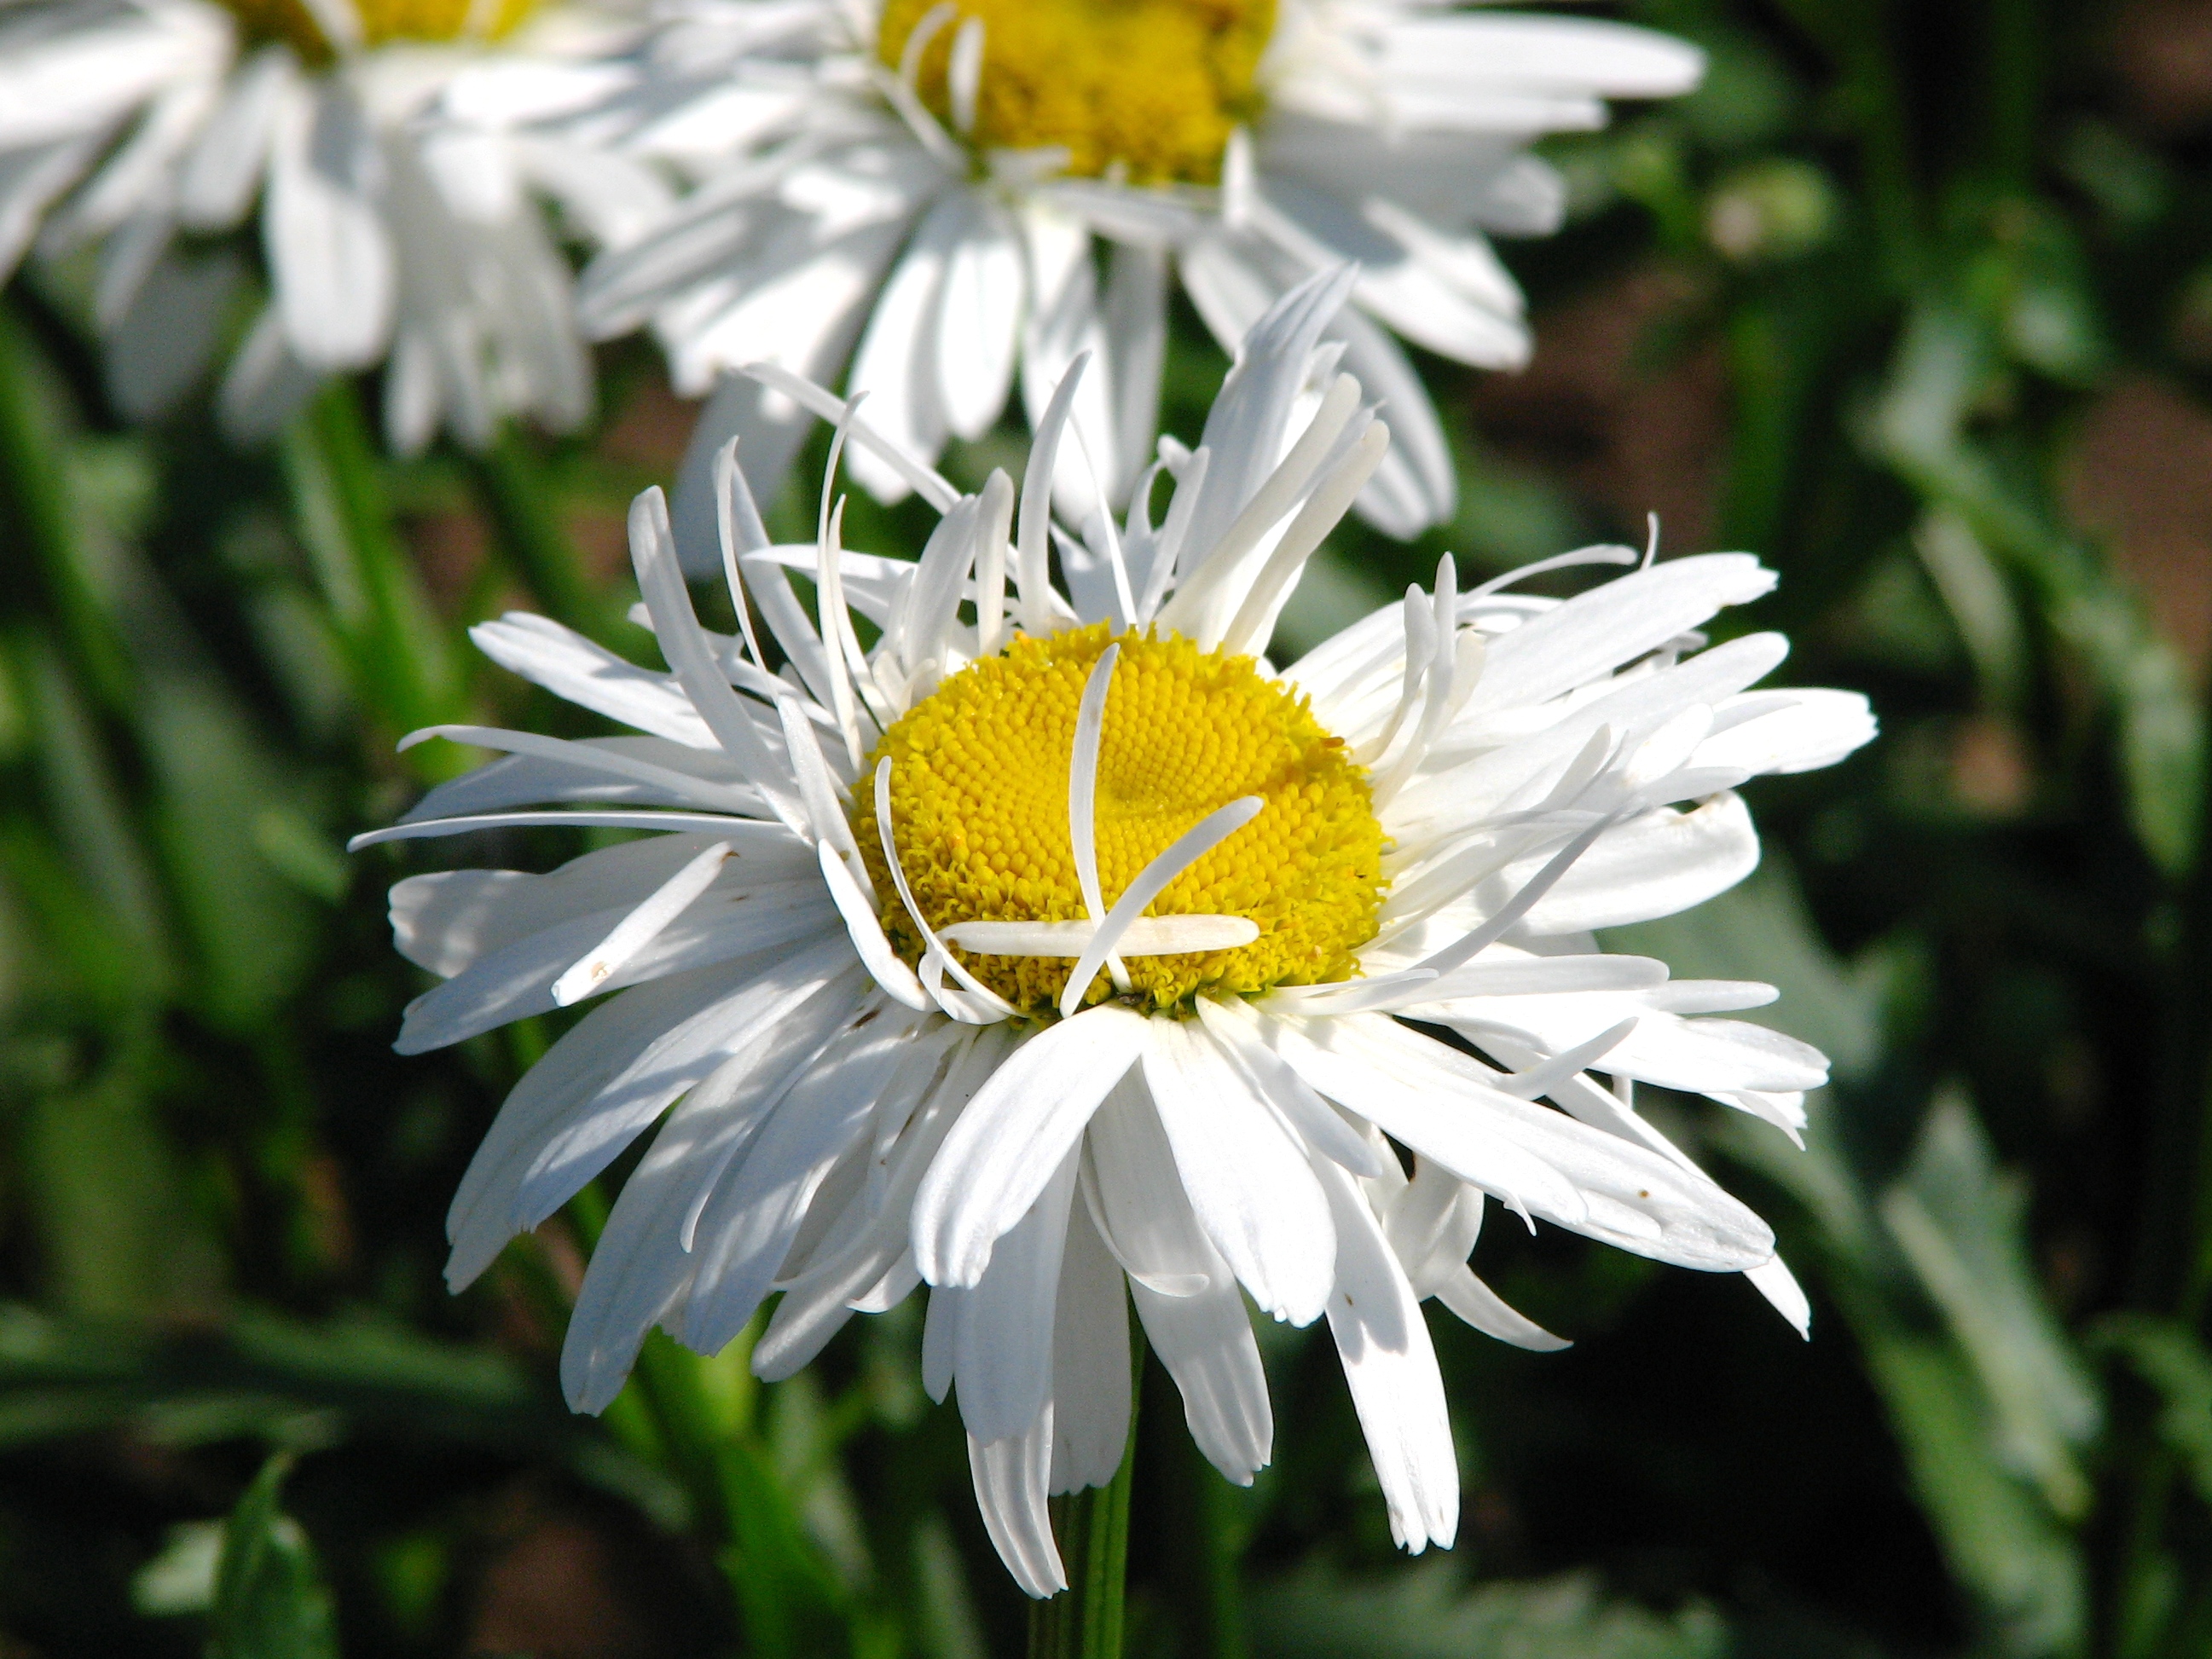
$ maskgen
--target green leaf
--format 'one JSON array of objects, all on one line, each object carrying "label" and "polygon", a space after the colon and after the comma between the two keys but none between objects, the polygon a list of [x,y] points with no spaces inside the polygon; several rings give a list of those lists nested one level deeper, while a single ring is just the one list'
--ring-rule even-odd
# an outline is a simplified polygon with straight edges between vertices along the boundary
[{"label": "green leaf", "polygon": [[1996,1170],[1979,1122],[1962,1096],[1946,1091],[1933,1103],[1907,1170],[1881,1200],[1881,1217],[1957,1339],[1995,1413],[1990,1429],[2005,1465],[2037,1482],[2055,1513],[2075,1519],[2087,1509],[2089,1488],[2071,1452],[2094,1437],[2102,1420],[2099,1399],[2040,1293],[2030,1263],[2026,1233],[2027,1189],[2017,1179]]},{"label": "green leaf", "polygon": [[2065,1654],[2077,1648],[2087,1613],[2084,1566],[2073,1539],[2030,1489],[2012,1478],[1991,1452],[1984,1393],[1965,1357],[1940,1340],[1909,1334],[1895,1322],[1862,1322],[1859,1334],[1872,1380],[1881,1391],[1913,1475],[1915,1490],[1954,1574],[1974,1595],[1995,1628],[2000,1652],[2024,1656]]},{"label": "green leaf", "polygon": [[144,713],[143,730],[159,780],[154,816],[177,907],[190,933],[200,971],[191,986],[192,1001],[217,1025],[242,1033],[295,992],[315,950],[317,921],[297,878],[258,848],[270,814],[297,826],[293,839],[312,844],[313,832],[297,820],[300,784],[258,743],[247,721],[216,685],[179,676],[162,686]]},{"label": "green leaf", "polygon": [[2123,1356],[2161,1398],[2162,1409],[2158,1420],[2158,1432],[2186,1468],[2201,1501],[2212,1505],[2212,1355],[2186,1328],[2172,1322],[2138,1314],[2123,1314],[2106,1321],[2095,1332],[2098,1344]]},{"label": "green leaf", "polygon": [[[377,720],[393,734],[464,717],[465,704],[454,647],[428,604],[418,574],[407,556],[392,520],[381,464],[351,383],[334,380],[284,434],[280,451],[298,529],[329,614],[351,660],[355,686]],[[466,762],[451,745],[434,745],[416,754],[416,767],[458,769]]]},{"label": "green leaf", "polygon": [[297,1524],[278,1509],[280,1490],[294,1461],[289,1454],[280,1453],[270,1458],[236,1507],[225,1529],[209,1641],[210,1659],[337,1659],[333,1608],[311,1545]]},{"label": "green leaf", "polygon": [[126,1424],[150,1438],[186,1442],[252,1434],[289,1443],[328,1440],[335,1428],[479,1446],[564,1463],[587,1482],[626,1498],[664,1526],[682,1524],[685,1501],[665,1476],[629,1456],[503,1355],[434,1340],[368,1318],[312,1323],[250,1308],[169,1329],[137,1322],[54,1318],[18,1304],[0,1304],[0,1448]]},{"label": "green leaf", "polygon": [[2017,606],[2001,572],[1962,518],[1954,512],[1940,509],[1927,516],[1915,532],[1912,543],[1936,586],[1981,678],[1984,696],[1999,708],[2019,708],[2027,691],[2029,664]]},{"label": "green leaf", "polygon": [[219,1288],[222,1267],[214,1245],[198,1224],[178,1180],[173,1149],[155,1111],[150,1074],[152,1034],[143,1030],[119,1045],[120,1051],[95,1078],[81,1086],[41,1093],[24,1117],[22,1150],[30,1206],[37,1224],[49,1294],[62,1306],[77,1314],[112,1316],[205,1308]]}]

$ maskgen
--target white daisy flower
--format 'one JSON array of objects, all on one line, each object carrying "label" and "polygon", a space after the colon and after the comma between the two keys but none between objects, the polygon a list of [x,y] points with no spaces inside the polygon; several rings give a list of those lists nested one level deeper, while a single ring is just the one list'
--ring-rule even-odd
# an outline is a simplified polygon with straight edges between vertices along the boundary
[{"label": "white daisy flower", "polygon": [[[732,638],[696,622],[659,491],[632,509],[633,556],[667,672],[636,666],[544,618],[516,613],[475,632],[495,661],[640,734],[574,742],[469,726],[418,732],[509,751],[356,843],[558,823],[663,832],[589,854],[547,875],[476,869],[409,878],[392,895],[399,949],[447,981],[410,1006],[398,1047],[418,1052],[611,991],[515,1087],[453,1204],[449,1281],[463,1286],[659,1121],[597,1245],[565,1342],[563,1382],[580,1410],[609,1404],[652,1325],[716,1352],[779,1295],[751,1359],[763,1378],[790,1376],[847,1321],[931,1285],[921,1364],[933,1396],[957,1389],[981,1513],[1013,1577],[1036,1596],[1064,1585],[1045,1498],[1107,1481],[1121,1461],[1129,1419],[1127,1297],[1180,1391],[1197,1445],[1239,1484],[1270,1459],[1269,1400],[1243,1295],[1278,1320],[1329,1322],[1401,1545],[1449,1544],[1457,1521],[1456,1468],[1424,1298],[1509,1342],[1562,1346],[1500,1301],[1466,1265],[1489,1201],[1667,1262],[1747,1274],[1801,1328],[1807,1311],[1764,1226],[1634,1110],[1633,1080],[1707,1094],[1793,1132],[1826,1063],[1801,1042],[1720,1015],[1769,1000],[1766,986],[1670,980],[1662,963],[1600,952],[1589,930],[1680,910],[1737,882],[1759,856],[1737,783],[1834,762],[1873,734],[1865,701],[1838,690],[1750,690],[1785,653],[1771,633],[1701,649],[1700,624],[1772,586],[1755,558],[1731,553],[1648,565],[1562,603],[1516,595],[1510,578],[1459,592],[1452,568],[1279,672],[1258,655],[1301,567],[1382,459],[1388,434],[1322,337],[1353,280],[1344,271],[1297,288],[1255,326],[1194,450],[1164,445],[1173,503],[1154,524],[1150,474],[1123,526],[1087,543],[1053,526],[1048,482],[1085,369],[1079,363],[1044,413],[1019,500],[1004,473],[963,496],[830,394],[772,369],[768,382],[840,424],[838,444],[897,466],[944,517],[917,562],[844,551],[827,501],[816,545],[771,546],[730,450],[722,460],[720,552],[744,628]],[[1534,568],[1637,561],[1626,549],[1592,549]],[[815,584],[811,616],[786,580],[794,568]],[[748,597],[786,663],[773,672]]]},{"label": "white daisy flower", "polygon": [[[1434,410],[1393,334],[1458,362],[1517,367],[1530,350],[1521,295],[1483,234],[1547,234],[1560,221],[1560,179],[1526,147],[1542,133],[1601,126],[1607,97],[1669,97],[1698,82],[1702,54],[1664,35],[1591,20],[1454,9],[1416,0],[686,0],[654,51],[633,144],[696,177],[699,186],[661,228],[586,270],[581,299],[587,327],[607,337],[651,321],[667,347],[678,390],[693,396],[756,360],[826,381],[871,394],[871,422],[906,452],[934,462],[950,435],[975,439],[996,422],[1016,381],[1032,425],[1078,353],[1095,353],[1073,418],[1084,450],[1117,504],[1149,456],[1157,416],[1170,266],[1224,349],[1233,347],[1273,300],[1316,270],[1358,261],[1356,302],[1328,326],[1393,428],[1395,443],[1358,503],[1372,523],[1403,537],[1450,515],[1455,475]],[[741,435],[755,479],[775,486],[804,428],[790,403],[743,377],[723,380],[701,426],[678,502],[686,531],[719,443]],[[860,450],[854,475],[886,501],[908,488],[898,469]],[[1059,485],[1082,500],[1081,460],[1071,447]],[[1103,279],[1091,256],[1094,236],[1107,247]]]},{"label": "white daisy flower", "polygon": [[0,5],[0,276],[34,243],[53,257],[96,244],[95,320],[107,341],[111,387],[127,413],[157,413],[198,379],[220,341],[244,268],[235,252],[203,243],[256,217],[271,298],[232,363],[220,399],[225,422],[241,438],[272,432],[325,374],[385,364],[385,424],[396,449],[419,450],[441,426],[480,446],[502,415],[526,413],[558,429],[576,425],[592,405],[592,371],[574,319],[571,274],[531,195],[550,194],[587,234],[627,234],[666,204],[666,189],[651,170],[582,144],[550,117],[565,105],[603,97],[610,70],[592,64],[633,37],[635,26],[588,5],[486,0],[20,0]]}]

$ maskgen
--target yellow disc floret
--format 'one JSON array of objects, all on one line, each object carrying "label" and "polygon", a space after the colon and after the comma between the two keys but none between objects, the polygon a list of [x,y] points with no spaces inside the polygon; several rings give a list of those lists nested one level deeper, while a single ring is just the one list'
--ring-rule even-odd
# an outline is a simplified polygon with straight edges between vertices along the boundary
[{"label": "yellow disc floret", "polygon": [[[1127,959],[1131,994],[1158,1011],[1187,1006],[1199,992],[1251,994],[1273,986],[1343,981],[1357,973],[1356,950],[1376,933],[1383,842],[1364,772],[1288,689],[1261,674],[1251,658],[1204,651],[1182,637],[1123,634],[1103,717],[1093,820],[1100,886],[1109,908],[1154,857],[1211,811],[1246,795],[1261,798],[1264,810],[1175,879],[1146,913],[1249,917],[1260,937],[1238,950]],[[866,762],[866,777],[886,756],[892,761],[891,819],[902,866],[925,918],[938,933],[963,921],[1073,921],[1086,916],[1069,832],[1068,778],[1079,704],[1088,676],[1110,640],[1103,623],[1048,638],[1018,637],[1006,651],[955,674],[889,729]],[[955,951],[970,972],[1028,1016],[1050,1018],[1073,961]],[[920,963],[923,939],[901,903],[884,858],[870,787],[855,790],[854,826],[893,945],[911,965]],[[1115,994],[1103,970],[1086,992],[1092,1003]]]},{"label": "yellow disc floret", "polygon": [[[536,0],[354,0],[361,27],[361,44],[370,47],[405,40],[440,43],[497,40],[514,28],[532,9]],[[250,40],[284,41],[311,64],[325,64],[335,57],[333,47],[306,0],[222,0],[227,9],[240,20]]]},{"label": "yellow disc floret", "polygon": [[[1063,148],[1073,174],[1094,177],[1116,173],[1136,184],[1216,183],[1230,132],[1258,113],[1257,70],[1274,26],[1275,0],[952,0],[957,14],[933,25],[919,61],[915,84],[924,104],[951,125],[949,71],[952,43],[963,22],[973,18],[983,24],[982,64],[970,140],[979,149]],[[939,0],[886,0],[878,24],[878,58],[896,72],[916,27],[938,9]]]}]

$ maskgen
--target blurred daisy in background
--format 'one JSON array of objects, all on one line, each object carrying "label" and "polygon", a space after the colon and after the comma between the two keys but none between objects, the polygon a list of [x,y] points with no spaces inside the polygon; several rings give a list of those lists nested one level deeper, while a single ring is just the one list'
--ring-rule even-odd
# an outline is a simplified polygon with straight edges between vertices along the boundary
[{"label": "blurred daisy in background", "polygon": [[[1032,425],[1076,355],[1092,350],[1059,483],[1063,507],[1080,514],[1090,490],[1118,505],[1152,454],[1171,271],[1225,349],[1282,294],[1314,270],[1355,259],[1363,270],[1352,306],[1329,325],[1348,368],[1381,404],[1395,443],[1358,502],[1363,516],[1402,537],[1449,517],[1455,474],[1433,407],[1393,335],[1461,363],[1513,368],[1530,351],[1520,294],[1484,235],[1548,234],[1562,216],[1561,180],[1527,148],[1541,134],[1601,126],[1607,97],[1671,97],[1698,83],[1702,54],[1668,36],[1593,20],[1450,9],[1409,0],[689,0],[653,41],[635,142],[696,185],[664,226],[586,271],[582,312],[595,336],[653,325],[687,396],[716,386],[678,495],[687,532],[716,447],[738,434],[763,489],[776,487],[805,428],[791,401],[732,372],[758,360],[870,395],[870,420],[905,451],[933,463],[949,437],[976,438],[996,422],[1015,384]],[[856,450],[854,476],[887,501],[908,489],[896,468]]]},{"label": "blurred daisy in background", "polygon": [[269,298],[226,371],[219,407],[234,436],[273,432],[325,375],[383,365],[386,434],[398,451],[420,450],[441,427],[480,447],[502,416],[525,413],[556,429],[577,425],[592,407],[592,369],[574,320],[571,271],[532,194],[550,196],[578,234],[598,240],[631,234],[667,199],[656,174],[586,144],[559,119],[567,107],[602,96],[611,70],[590,64],[626,45],[635,26],[599,9],[512,0],[22,0],[0,8],[0,275],[33,247],[53,259],[93,249],[92,307],[118,405],[134,417],[158,414],[196,383],[228,336],[250,261],[226,236],[256,218]]},{"label": "blurred daisy in background", "polygon": [[[1296,287],[1255,324],[1194,449],[1171,452],[1172,505],[1153,522],[1149,477],[1124,521],[1087,537],[1054,526],[1050,483],[1092,364],[1077,362],[1043,410],[1019,497],[1004,472],[963,496],[846,402],[772,368],[767,383],[838,426],[830,459],[869,452],[943,515],[918,561],[845,551],[827,492],[814,544],[771,546],[729,448],[719,465],[719,556],[743,626],[720,635],[696,621],[659,491],[634,507],[632,554],[666,671],[636,666],[544,617],[514,614],[475,632],[495,661],[637,734],[574,742],[465,726],[416,733],[507,751],[355,844],[544,823],[661,832],[593,851],[550,874],[471,869],[404,879],[391,897],[399,948],[446,981],[411,1006],[398,1046],[416,1053],[612,992],[556,1042],[505,1103],[451,1208],[449,1282],[464,1286],[660,1121],[598,1241],[565,1342],[563,1382],[579,1409],[605,1407],[654,1323],[702,1352],[720,1350],[779,1294],[750,1358],[763,1377],[790,1376],[849,1320],[931,1285],[921,1362],[933,1395],[957,1392],[981,1514],[1013,1577],[1036,1596],[1065,1584],[1045,1499],[1107,1481],[1121,1462],[1130,1419],[1127,1297],[1179,1390],[1195,1443],[1229,1480],[1245,1483],[1272,1456],[1272,1413],[1243,1296],[1278,1320],[1328,1322],[1401,1545],[1449,1544],[1457,1524],[1457,1470],[1424,1298],[1509,1342],[1561,1346],[1487,1290],[1467,1264],[1489,1202],[1670,1263],[1745,1273],[1802,1328],[1807,1309],[1760,1220],[1691,1164],[1634,1107],[1636,1081],[1706,1094],[1794,1133],[1826,1064],[1802,1043],[1723,1015],[1771,999],[1764,985],[1671,981],[1663,963],[1601,952],[1589,930],[1677,912],[1734,884],[1759,853],[1738,783],[1835,762],[1873,735],[1864,699],[1835,690],[1752,690],[1785,653],[1773,634],[1704,648],[1699,626],[1773,583],[1746,554],[1650,562],[1563,602],[1518,595],[1511,576],[1461,592],[1452,567],[1279,672],[1261,654],[1304,564],[1383,462],[1390,436],[1326,335],[1354,283],[1341,270]],[[1537,568],[1638,563],[1607,547]]]}]

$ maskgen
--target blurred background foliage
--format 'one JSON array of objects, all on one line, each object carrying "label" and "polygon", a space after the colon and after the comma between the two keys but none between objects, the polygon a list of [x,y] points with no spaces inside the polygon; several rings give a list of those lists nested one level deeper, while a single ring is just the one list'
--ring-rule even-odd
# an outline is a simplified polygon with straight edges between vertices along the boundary
[{"label": "blurred background foliage", "polygon": [[[1270,1328],[1279,1460],[1247,1493],[1201,1468],[1156,1371],[1138,1449],[1132,1654],[1669,1659],[1970,1655],[2154,1659],[2212,1652],[2212,885],[2199,757],[2212,605],[2212,3],[2049,0],[1649,0],[1621,9],[1709,51],[1703,91],[1553,149],[1574,199],[1563,235],[1504,250],[1533,296],[1540,349],[1519,377],[1431,365],[1466,480],[1459,521],[1414,549],[1346,534],[1284,622],[1285,651],[1425,574],[1442,550],[1486,572],[1662,521],[1667,548],[1752,547],[1784,572],[1779,594],[1729,625],[1790,629],[1795,678],[1868,690],[1886,738],[1842,769],[1759,787],[1766,863],[1726,899],[1619,939],[1691,973],[1779,983],[1775,1020],[1836,1057],[1802,1152],[1755,1126],[1655,1103],[1777,1225],[1815,1298],[1814,1340],[1802,1344],[1735,1281],[1670,1271],[1561,1235],[1498,1228],[1479,1248],[1485,1275],[1576,1347],[1536,1357],[1439,1325],[1468,1493],[1455,1552],[1398,1561],[1328,1343]],[[463,629],[514,604],[547,611],[635,655],[621,512],[633,490],[672,477],[692,417],[635,342],[603,355],[599,423],[573,442],[510,431],[489,454],[384,459],[352,386],[333,385],[269,452],[226,453],[203,410],[150,431],[122,422],[87,344],[78,272],[18,282],[0,313],[0,1655],[898,1655],[939,1659],[1018,1650],[1024,1612],[980,1535],[955,1425],[919,1395],[913,1312],[861,1322],[811,1375],[772,1389],[658,1340],[605,1420],[570,1417],[551,1382],[563,1318],[605,1198],[591,1192],[457,1299],[439,1281],[446,1200],[502,1093],[552,1033],[531,1028],[404,1063],[387,1047],[418,976],[388,949],[381,893],[421,853],[340,851],[465,756],[392,747],[413,726],[489,716],[563,730],[580,717],[475,659]],[[1168,425],[1191,436],[1224,365],[1186,318],[1172,358]],[[447,850],[453,861],[541,867],[578,849],[551,831]],[[851,541],[911,546],[914,518],[854,503]],[[1004,434],[953,458],[975,479],[1017,440]]]}]

